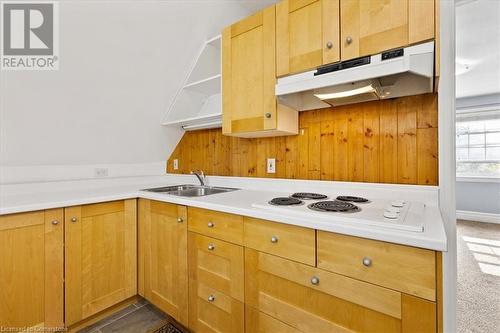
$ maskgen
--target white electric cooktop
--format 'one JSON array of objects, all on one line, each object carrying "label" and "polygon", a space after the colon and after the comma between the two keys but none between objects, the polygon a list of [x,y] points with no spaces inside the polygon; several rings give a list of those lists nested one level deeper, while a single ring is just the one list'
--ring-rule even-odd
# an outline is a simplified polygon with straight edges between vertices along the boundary
[{"label": "white electric cooktop", "polygon": [[[425,204],[418,202],[413,202],[402,200],[375,200],[360,198],[366,200],[366,202],[344,201],[337,200],[337,196],[327,196],[327,198],[317,199],[307,199],[300,196],[294,197],[292,195],[288,197],[276,198],[269,200],[253,203],[252,207],[275,212],[291,213],[319,221],[342,223],[353,225],[366,226],[374,226],[413,232],[424,232],[424,227],[423,216],[425,209]],[[311,205],[334,210],[346,210],[344,211],[320,211],[316,209],[310,209]]]}]

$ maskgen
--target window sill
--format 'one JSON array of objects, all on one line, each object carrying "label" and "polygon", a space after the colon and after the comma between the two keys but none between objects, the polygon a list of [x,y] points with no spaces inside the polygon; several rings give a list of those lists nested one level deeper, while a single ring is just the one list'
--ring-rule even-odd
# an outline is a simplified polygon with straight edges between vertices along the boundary
[{"label": "window sill", "polygon": [[470,176],[458,176],[457,174],[456,181],[459,182],[468,182],[487,183],[500,183],[500,177],[490,177]]}]

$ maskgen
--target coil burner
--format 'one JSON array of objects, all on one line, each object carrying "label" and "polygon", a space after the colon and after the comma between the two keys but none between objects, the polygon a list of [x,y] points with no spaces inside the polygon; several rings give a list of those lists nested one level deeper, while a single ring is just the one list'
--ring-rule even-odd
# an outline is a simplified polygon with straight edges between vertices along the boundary
[{"label": "coil burner", "polygon": [[339,196],[335,199],[337,200],[347,202],[364,203],[370,202],[369,201],[369,200],[365,198],[353,196]]},{"label": "coil burner", "polygon": [[332,201],[322,201],[313,203],[309,205],[308,204],[308,208],[313,210],[327,212],[356,212],[360,211],[360,208],[352,203],[340,201],[339,200],[336,200]]},{"label": "coil burner", "polygon": [[292,198],[300,199],[313,200],[317,200],[326,199],[327,197],[326,195],[315,193],[303,192],[299,192],[291,195]]},{"label": "coil burner", "polygon": [[268,202],[270,203],[268,204],[279,206],[286,206],[299,205],[303,203],[301,200],[295,198],[287,197],[277,197],[279,198],[274,198]]}]

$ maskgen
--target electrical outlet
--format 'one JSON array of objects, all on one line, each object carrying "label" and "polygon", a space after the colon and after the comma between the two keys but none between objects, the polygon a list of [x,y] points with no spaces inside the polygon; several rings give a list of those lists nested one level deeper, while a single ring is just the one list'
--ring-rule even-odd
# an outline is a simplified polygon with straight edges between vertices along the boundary
[{"label": "electrical outlet", "polygon": [[179,161],[178,159],[174,159],[173,162],[173,168],[174,170],[178,170],[179,168]]},{"label": "electrical outlet", "polygon": [[276,173],[276,159],[274,158],[268,158],[267,161],[267,173]]},{"label": "electrical outlet", "polygon": [[109,172],[109,169],[107,168],[95,168],[94,171],[94,176],[97,177],[107,177]]}]

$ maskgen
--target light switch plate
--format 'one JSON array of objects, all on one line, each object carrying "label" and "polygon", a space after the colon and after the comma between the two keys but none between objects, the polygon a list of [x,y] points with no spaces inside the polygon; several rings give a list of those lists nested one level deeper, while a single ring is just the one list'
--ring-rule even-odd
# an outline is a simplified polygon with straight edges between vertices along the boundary
[{"label": "light switch plate", "polygon": [[274,158],[268,158],[267,161],[267,173],[276,173],[276,159]]},{"label": "light switch plate", "polygon": [[173,162],[173,168],[174,170],[178,170],[179,166],[179,162],[178,159],[174,159]]}]

